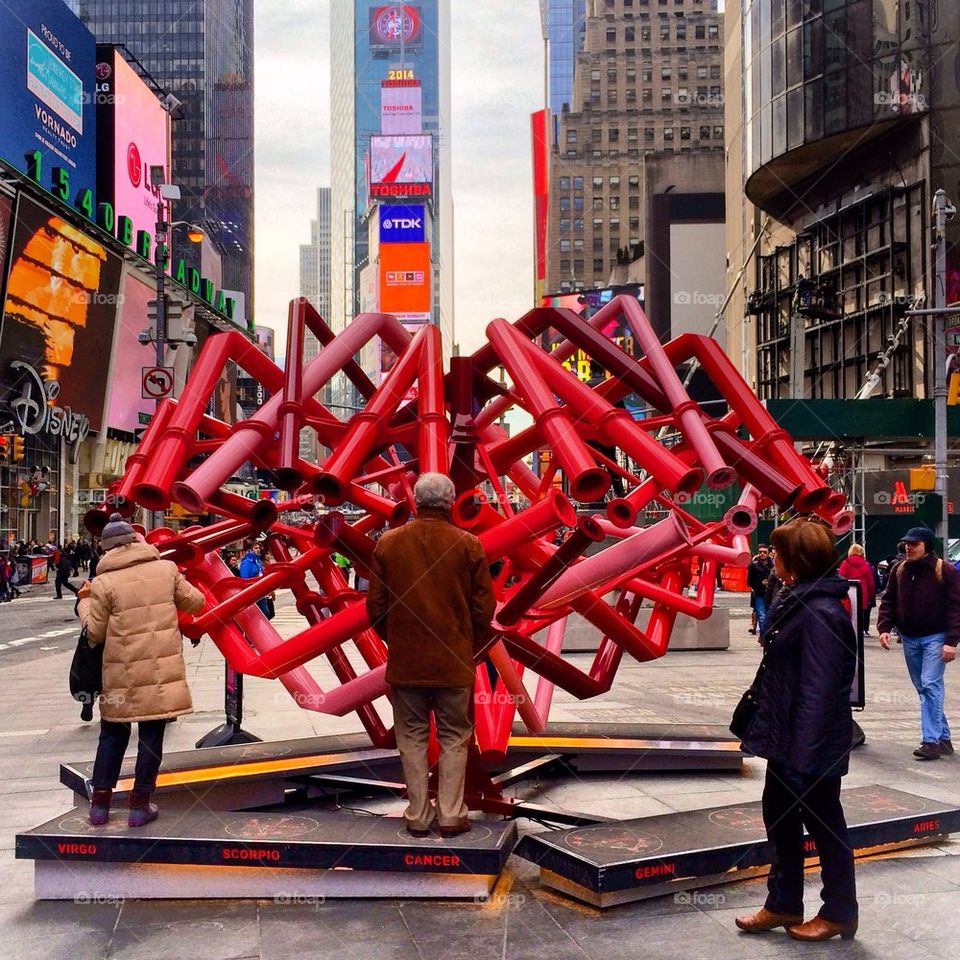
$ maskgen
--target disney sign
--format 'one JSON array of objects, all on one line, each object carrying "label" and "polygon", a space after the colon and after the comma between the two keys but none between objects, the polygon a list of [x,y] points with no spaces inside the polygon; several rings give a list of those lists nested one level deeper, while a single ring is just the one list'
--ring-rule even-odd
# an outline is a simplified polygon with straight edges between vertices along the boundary
[{"label": "disney sign", "polygon": [[13,360],[9,366],[16,380],[18,374],[23,376],[23,384],[19,394],[8,401],[8,405],[16,419],[16,429],[25,436],[45,433],[54,436],[62,436],[71,449],[71,460],[75,457],[81,442],[90,435],[90,421],[86,415],[73,412],[70,407],[60,407],[52,404],[60,392],[60,383],[55,380],[45,380],[31,364],[20,360]]}]

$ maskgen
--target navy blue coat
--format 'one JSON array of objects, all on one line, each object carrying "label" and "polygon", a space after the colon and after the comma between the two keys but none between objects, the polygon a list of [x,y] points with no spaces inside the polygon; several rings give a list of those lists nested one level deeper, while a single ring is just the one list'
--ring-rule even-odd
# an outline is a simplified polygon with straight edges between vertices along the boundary
[{"label": "navy blue coat", "polygon": [[753,755],[779,761],[802,774],[841,776],[847,772],[852,736],[851,688],[855,673],[857,652],[856,636],[849,614],[841,602],[847,593],[847,582],[836,575],[813,581],[805,581],[779,593],[769,613],[761,641],[767,651],[765,669],[760,672],[756,691],[757,711],[743,745]]}]

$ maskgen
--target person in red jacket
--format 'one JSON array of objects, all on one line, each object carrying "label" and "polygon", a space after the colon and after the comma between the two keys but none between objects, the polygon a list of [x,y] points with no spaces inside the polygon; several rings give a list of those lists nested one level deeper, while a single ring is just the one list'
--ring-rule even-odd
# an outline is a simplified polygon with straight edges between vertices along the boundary
[{"label": "person in red jacket", "polygon": [[860,597],[859,628],[865,635],[869,629],[870,612],[876,603],[876,583],[873,570],[864,555],[864,548],[858,544],[852,544],[849,549],[847,557],[839,566],[838,573],[841,577],[851,580],[857,580],[860,584]]}]

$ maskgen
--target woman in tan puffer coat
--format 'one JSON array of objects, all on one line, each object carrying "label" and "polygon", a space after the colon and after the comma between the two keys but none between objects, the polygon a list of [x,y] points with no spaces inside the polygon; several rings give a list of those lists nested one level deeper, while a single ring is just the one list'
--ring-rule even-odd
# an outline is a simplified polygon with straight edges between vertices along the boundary
[{"label": "woman in tan puffer coat", "polygon": [[138,747],[134,786],[130,796],[129,826],[141,826],[157,818],[158,808],[150,801],[161,762],[164,731],[168,721],[193,709],[186,676],[177,611],[196,612],[203,606],[204,594],[187,582],[174,563],[161,559],[156,548],[140,540],[130,526],[115,512],[101,535],[101,544],[105,552],[99,564],[95,580],[81,588],[78,612],[90,644],[104,643],[102,690],[100,697],[101,731],[92,780],[91,825],[102,825],[108,821],[110,805],[134,722],[138,723]]}]

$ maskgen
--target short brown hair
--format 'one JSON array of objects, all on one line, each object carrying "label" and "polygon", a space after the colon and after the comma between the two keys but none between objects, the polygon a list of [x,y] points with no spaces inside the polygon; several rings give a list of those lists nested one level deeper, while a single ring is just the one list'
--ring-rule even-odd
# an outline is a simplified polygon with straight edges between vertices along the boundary
[{"label": "short brown hair", "polygon": [[780,558],[783,565],[798,581],[813,580],[833,573],[839,562],[834,536],[826,525],[817,519],[809,518],[798,518],[773,529],[770,539]]}]

